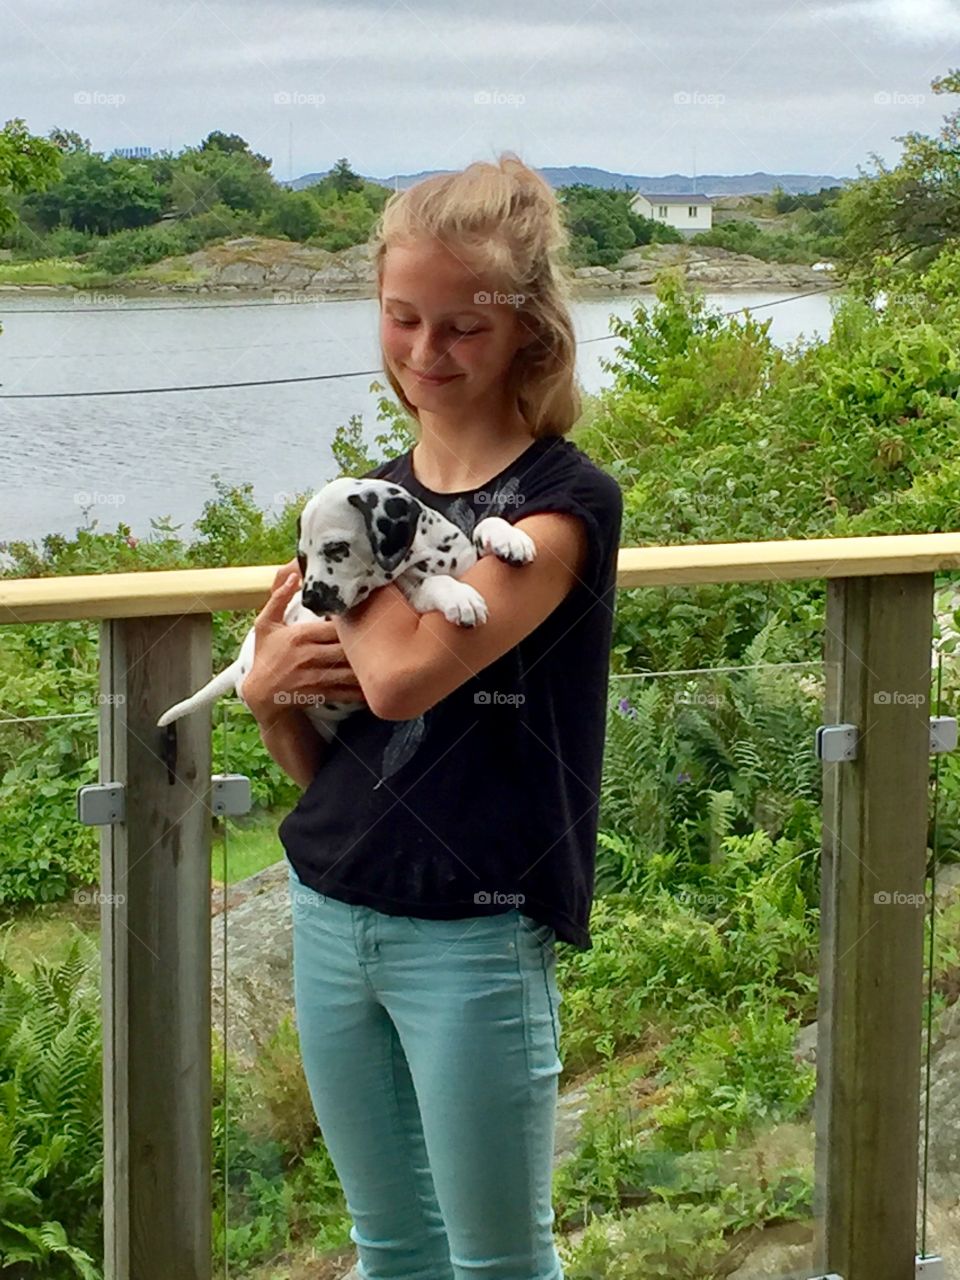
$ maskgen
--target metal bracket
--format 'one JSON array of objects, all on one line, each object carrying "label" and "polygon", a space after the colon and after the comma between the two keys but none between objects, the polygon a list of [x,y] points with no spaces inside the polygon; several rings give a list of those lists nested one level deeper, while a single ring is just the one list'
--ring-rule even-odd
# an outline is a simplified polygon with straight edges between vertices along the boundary
[{"label": "metal bracket", "polygon": [[229,816],[247,814],[251,807],[251,786],[249,777],[236,774],[212,775],[211,810],[216,816]]},{"label": "metal bracket", "polygon": [[[859,735],[857,726],[850,724],[817,726],[815,742],[815,755],[824,762],[843,762],[857,758]],[[929,719],[929,753],[934,754],[950,752],[956,749],[958,742],[958,723],[956,718],[948,716],[936,716]]]},{"label": "metal bracket", "polygon": [[87,825],[110,825],[125,821],[125,790],[123,784],[111,782],[106,784],[86,785],[79,788],[76,794],[78,820]]},{"label": "metal bracket", "polygon": [[950,752],[956,749],[958,741],[958,724],[956,718],[947,716],[938,716],[930,718],[930,750],[931,754]]},{"label": "metal bracket", "polygon": [[934,1255],[923,1257],[916,1255],[916,1280],[946,1280],[946,1274],[943,1259],[939,1256]]},{"label": "metal bracket", "polygon": [[[76,793],[77,813],[78,820],[86,825],[110,825],[125,822],[125,786],[119,782],[81,786]],[[211,779],[211,812],[217,816],[243,815],[251,810],[251,785],[248,777],[236,774],[222,775],[213,775]]]},{"label": "metal bracket", "polygon": [[850,724],[840,724],[836,725],[822,725],[817,728],[815,740],[815,755],[824,762],[844,762],[856,758],[859,734],[857,726]]}]

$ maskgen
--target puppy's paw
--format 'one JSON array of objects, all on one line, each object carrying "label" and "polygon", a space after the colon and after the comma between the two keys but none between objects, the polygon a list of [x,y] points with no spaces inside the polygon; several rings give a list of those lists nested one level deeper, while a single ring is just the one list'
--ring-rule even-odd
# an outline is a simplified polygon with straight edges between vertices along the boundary
[{"label": "puppy's paw", "polygon": [[489,616],[485,600],[477,590],[465,583],[459,583],[460,590],[443,607],[444,616],[449,621],[463,627],[472,627],[484,624]]},{"label": "puppy's paw", "polygon": [[478,555],[492,554],[504,562],[519,565],[531,562],[536,557],[536,544],[524,531],[517,529],[501,517],[488,517],[478,523],[473,534],[473,543]]}]

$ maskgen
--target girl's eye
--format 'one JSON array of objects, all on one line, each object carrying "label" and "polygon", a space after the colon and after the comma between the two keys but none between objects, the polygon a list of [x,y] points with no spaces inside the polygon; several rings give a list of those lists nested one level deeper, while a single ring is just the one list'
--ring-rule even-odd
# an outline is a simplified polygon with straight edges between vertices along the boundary
[{"label": "girl's eye", "polygon": [[[456,335],[462,337],[470,336],[483,331],[479,329],[461,330],[452,326],[452,332]],[[403,320],[393,316],[394,323],[402,327],[411,327],[417,323],[416,321]]]}]

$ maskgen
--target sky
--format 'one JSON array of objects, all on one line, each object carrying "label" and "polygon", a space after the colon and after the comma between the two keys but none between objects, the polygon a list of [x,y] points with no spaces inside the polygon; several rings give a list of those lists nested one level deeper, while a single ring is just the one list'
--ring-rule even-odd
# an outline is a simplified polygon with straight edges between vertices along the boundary
[{"label": "sky", "polygon": [[895,137],[913,130],[934,135],[958,100],[931,92],[930,81],[960,63],[960,0],[671,0],[483,0],[362,0],[325,4],[309,0],[123,0],[0,0],[0,121],[21,116],[34,134],[59,126],[79,131],[98,151],[137,145],[178,150],[216,129],[239,133],[270,158],[278,180],[326,170],[345,155],[355,171],[374,177],[455,168],[510,148],[535,167],[583,165],[629,174],[795,172],[855,177],[858,165],[872,172],[871,151],[893,165],[902,150]]}]

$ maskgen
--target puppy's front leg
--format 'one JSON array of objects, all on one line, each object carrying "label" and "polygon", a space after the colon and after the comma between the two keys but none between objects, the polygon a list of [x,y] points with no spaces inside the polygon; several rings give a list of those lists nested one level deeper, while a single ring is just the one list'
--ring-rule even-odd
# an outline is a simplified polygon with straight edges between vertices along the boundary
[{"label": "puppy's front leg", "polygon": [[406,574],[395,580],[418,614],[439,610],[447,620],[460,626],[471,627],[485,623],[488,615],[487,607],[483,597],[475,588],[448,575],[436,574],[418,582]]},{"label": "puppy's front leg", "polygon": [[473,532],[472,541],[478,556],[493,554],[503,561],[512,564],[526,564],[536,557],[536,545],[530,536],[501,517],[490,516],[483,519],[477,524]]}]

